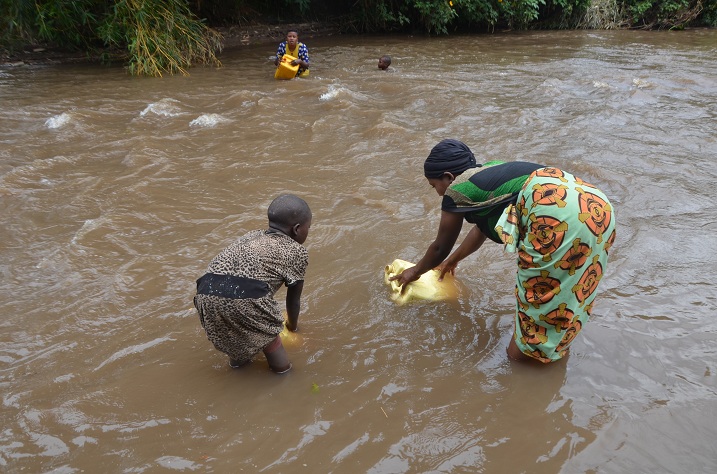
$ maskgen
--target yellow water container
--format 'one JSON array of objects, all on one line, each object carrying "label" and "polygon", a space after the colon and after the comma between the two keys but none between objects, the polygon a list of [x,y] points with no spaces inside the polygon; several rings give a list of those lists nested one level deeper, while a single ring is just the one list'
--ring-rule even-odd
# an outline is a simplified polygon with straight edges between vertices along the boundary
[{"label": "yellow water container", "polygon": [[290,331],[286,327],[286,322],[285,320],[283,329],[280,335],[281,339],[284,346],[290,348],[294,348],[300,346],[302,343],[303,338],[299,333]]},{"label": "yellow water container", "polygon": [[275,79],[289,80],[294,78],[299,68],[299,64],[293,65],[290,63],[297,58],[292,56],[288,54],[284,54],[276,70],[275,75]]},{"label": "yellow water container", "polygon": [[400,304],[404,304],[410,301],[415,300],[441,301],[457,298],[458,290],[454,277],[449,272],[444,276],[443,281],[438,281],[439,273],[437,270],[431,270],[425,273],[417,280],[407,285],[402,295],[398,281],[390,281],[389,279],[394,276],[399,274],[406,269],[414,266],[413,263],[398,259],[385,267],[384,281],[391,287],[391,299]]}]

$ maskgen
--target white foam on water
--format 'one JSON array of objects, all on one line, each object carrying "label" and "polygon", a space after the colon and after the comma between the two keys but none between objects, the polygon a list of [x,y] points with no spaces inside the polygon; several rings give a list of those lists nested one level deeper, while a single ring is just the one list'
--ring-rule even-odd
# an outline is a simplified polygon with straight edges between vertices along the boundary
[{"label": "white foam on water", "polygon": [[337,97],[341,92],[345,91],[345,89],[344,88],[339,86],[329,85],[329,89],[326,93],[322,94],[319,98],[319,100],[324,101],[332,100],[333,99]]},{"label": "white foam on water", "polygon": [[150,114],[167,117],[172,117],[180,115],[182,111],[177,100],[169,98],[163,98],[157,102],[149,104],[139,115],[143,117]]},{"label": "white foam on water", "polygon": [[196,470],[200,468],[200,466],[190,460],[176,456],[162,456],[156,460],[156,463],[163,467],[163,468],[183,471],[188,469],[191,470]]},{"label": "white foam on water", "polygon": [[210,113],[212,114],[204,114],[191,121],[189,125],[193,127],[206,127],[208,128],[213,127],[219,124],[229,122],[230,120],[218,114]]},{"label": "white foam on water", "polygon": [[124,357],[131,355],[140,353],[159,344],[169,341],[174,341],[175,339],[168,337],[159,337],[150,341],[124,348],[118,351],[97,366],[94,370],[96,371],[108,364]]},{"label": "white foam on water", "polygon": [[75,234],[71,241],[73,244],[77,244],[86,234],[98,228],[107,220],[101,217],[96,219],[86,219],[83,225]]},{"label": "white foam on water", "polygon": [[57,115],[50,118],[45,121],[45,125],[50,129],[56,129],[61,127],[67,124],[71,121],[71,115],[67,113],[64,113]]},{"label": "white foam on water", "polygon": [[84,436],[79,436],[72,439],[72,443],[79,447],[83,447],[86,444],[98,444],[98,442],[97,438],[85,436],[83,435]]},{"label": "white foam on water", "polygon": [[638,89],[651,87],[653,85],[652,84],[642,79],[638,78],[633,78],[632,84],[638,88]]}]

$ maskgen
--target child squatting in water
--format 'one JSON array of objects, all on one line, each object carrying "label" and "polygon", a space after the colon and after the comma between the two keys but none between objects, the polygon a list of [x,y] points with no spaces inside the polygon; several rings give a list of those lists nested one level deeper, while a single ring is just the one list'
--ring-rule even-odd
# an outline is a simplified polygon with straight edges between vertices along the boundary
[{"label": "child squatting in water", "polygon": [[[197,280],[197,293],[193,300],[203,328],[216,349],[228,355],[230,366],[236,368],[249,363],[256,354],[263,351],[271,370],[277,373],[287,373],[292,367],[280,336],[285,324],[289,331],[297,331],[304,277],[308,264],[308,251],[303,245],[308,235],[312,220],[311,210],[304,200],[292,194],[282,194],[272,201],[268,209],[268,229],[250,231],[220,252],[209,264],[205,274]],[[283,284],[287,286],[286,302],[287,320],[283,319],[281,310],[274,296]]]}]

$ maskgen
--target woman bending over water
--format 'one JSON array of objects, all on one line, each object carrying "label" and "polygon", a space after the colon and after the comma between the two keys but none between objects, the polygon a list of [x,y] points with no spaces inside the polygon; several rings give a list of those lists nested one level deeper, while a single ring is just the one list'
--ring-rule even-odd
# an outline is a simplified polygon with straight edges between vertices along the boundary
[{"label": "woman bending over water", "polygon": [[[514,333],[507,350],[510,358],[517,359],[534,359],[546,363],[561,359],[590,316],[598,285],[606,270],[609,250],[615,240],[615,219],[610,201],[599,189],[562,170],[533,163],[492,161],[479,165],[469,147],[460,141],[449,139],[440,142],[433,148],[424,164],[424,174],[430,184],[443,199],[438,235],[417,264],[392,278],[404,286],[416,280],[424,273],[437,267],[441,277],[449,272],[453,274],[459,262],[480,248],[487,239],[503,244],[506,251],[517,253],[516,298]],[[460,234],[464,219],[473,226],[462,243],[449,255]]]}]

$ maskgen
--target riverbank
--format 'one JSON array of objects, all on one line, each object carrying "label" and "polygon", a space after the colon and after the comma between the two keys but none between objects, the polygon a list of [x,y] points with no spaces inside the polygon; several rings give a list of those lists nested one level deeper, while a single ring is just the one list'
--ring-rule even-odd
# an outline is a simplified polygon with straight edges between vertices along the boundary
[{"label": "riverbank", "polygon": [[[271,43],[277,43],[284,39],[286,31],[290,28],[298,29],[301,40],[309,40],[313,38],[340,35],[341,31],[338,24],[328,23],[311,22],[296,24],[267,24],[239,25],[227,27],[214,27],[222,36],[223,51],[254,44]],[[98,63],[102,61],[99,55],[93,55],[80,51],[68,51],[48,45],[27,45],[14,52],[0,51],[0,64],[7,66],[40,65],[47,64],[76,63]]]},{"label": "riverbank", "polygon": [[341,31],[339,24],[312,22],[311,23],[289,24],[259,24],[247,26],[217,27],[215,29],[221,33],[223,37],[223,44],[225,50],[247,45],[255,44],[279,42],[284,40],[286,31],[291,28],[298,29],[300,40],[309,40],[313,38],[340,35]]}]

